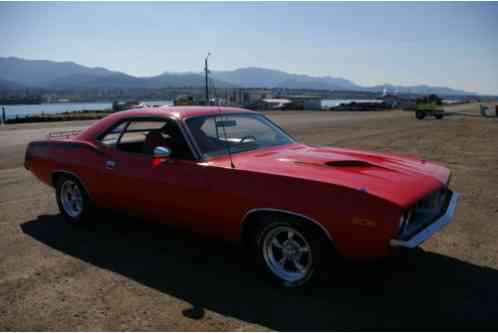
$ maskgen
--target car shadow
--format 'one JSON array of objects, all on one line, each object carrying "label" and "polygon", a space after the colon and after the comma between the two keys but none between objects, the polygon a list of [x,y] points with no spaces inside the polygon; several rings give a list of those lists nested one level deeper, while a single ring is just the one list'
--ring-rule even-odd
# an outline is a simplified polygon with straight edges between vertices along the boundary
[{"label": "car shadow", "polygon": [[21,225],[23,232],[43,244],[96,266],[110,270],[152,288],[190,303],[194,306],[180,314],[195,319],[203,318],[205,309],[276,330],[292,331],[381,330],[482,330],[498,328],[498,270],[481,267],[436,253],[420,252],[406,256],[402,259],[362,266],[332,265],[330,276],[313,287],[300,290],[278,289],[265,280],[245,253],[235,246],[158,225],[139,223],[130,219],[107,218],[105,223],[97,223],[82,227],[76,227],[66,224],[59,215],[44,215]]}]

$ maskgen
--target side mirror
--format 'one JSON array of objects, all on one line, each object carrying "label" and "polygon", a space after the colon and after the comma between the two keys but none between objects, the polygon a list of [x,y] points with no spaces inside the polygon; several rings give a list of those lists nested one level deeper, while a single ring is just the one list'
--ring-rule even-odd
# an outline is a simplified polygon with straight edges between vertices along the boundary
[{"label": "side mirror", "polygon": [[154,148],[153,153],[153,165],[156,166],[160,164],[169,160],[171,154],[171,150],[168,148],[160,146],[158,146]]},{"label": "side mirror", "polygon": [[158,146],[154,148],[153,153],[154,157],[157,158],[169,158],[171,154],[171,150],[168,148],[160,146]]}]

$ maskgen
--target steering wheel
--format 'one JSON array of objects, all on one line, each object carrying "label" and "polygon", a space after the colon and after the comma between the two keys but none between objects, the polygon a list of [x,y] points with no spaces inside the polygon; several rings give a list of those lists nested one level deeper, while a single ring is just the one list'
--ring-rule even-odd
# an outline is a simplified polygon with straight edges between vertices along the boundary
[{"label": "steering wheel", "polygon": [[244,137],[239,141],[239,144],[245,143],[243,142],[247,139],[253,139],[254,142],[258,141],[257,140],[255,136],[251,135],[248,135]]}]

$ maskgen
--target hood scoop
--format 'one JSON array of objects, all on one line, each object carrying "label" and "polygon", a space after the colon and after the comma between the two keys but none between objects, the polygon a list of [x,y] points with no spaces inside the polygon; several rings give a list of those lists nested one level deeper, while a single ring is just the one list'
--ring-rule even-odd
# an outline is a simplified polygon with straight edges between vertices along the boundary
[{"label": "hood scoop", "polygon": [[316,161],[305,161],[295,160],[294,163],[299,164],[310,165],[322,167],[334,167],[338,168],[371,167],[376,167],[376,166],[370,163],[364,161],[358,160],[337,160],[324,162]]},{"label": "hood scoop", "polygon": [[287,151],[280,153],[277,159],[278,161],[283,162],[292,163],[296,165],[309,166],[331,169],[332,168],[338,170],[343,169],[348,171],[352,171],[355,169],[388,169],[382,162],[375,160],[369,160],[366,158],[362,158],[359,156],[349,156],[349,154],[338,153],[327,151],[321,151],[316,149],[312,150],[311,149],[297,153],[290,153]]},{"label": "hood scoop", "polygon": [[373,166],[373,165],[367,162],[359,160],[336,160],[334,161],[330,161],[325,163],[325,165],[332,167],[349,167],[347,168],[354,167],[369,167]]}]

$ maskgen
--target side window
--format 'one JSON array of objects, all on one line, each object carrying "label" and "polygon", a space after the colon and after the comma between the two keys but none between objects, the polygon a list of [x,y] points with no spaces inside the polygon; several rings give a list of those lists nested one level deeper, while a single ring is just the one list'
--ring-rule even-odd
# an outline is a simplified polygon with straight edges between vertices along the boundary
[{"label": "side window", "polygon": [[168,119],[153,119],[151,120],[131,120],[120,125],[113,129],[102,138],[101,142],[106,145],[129,153],[137,154],[152,155],[155,148],[161,146],[169,148],[172,152],[171,157],[175,159],[181,159],[194,160],[192,152],[176,122]]},{"label": "side window", "polygon": [[119,139],[125,128],[127,123],[125,122],[124,122],[119,125],[115,127],[104,136],[100,141],[105,145],[109,147],[116,147],[117,144]]},{"label": "side window", "polygon": [[131,152],[152,154],[153,146],[166,145],[166,142],[170,137],[164,130],[167,124],[166,120],[159,120],[157,121],[131,121],[125,130],[121,138],[117,147],[118,149]]}]

